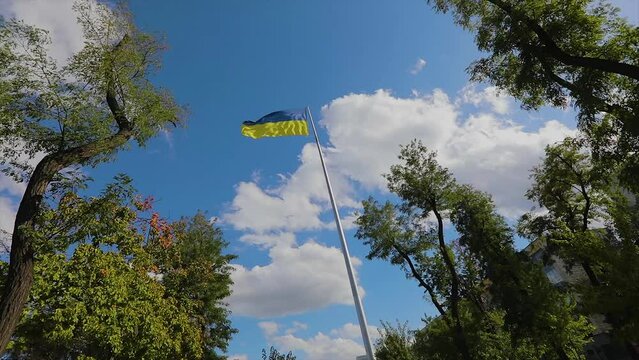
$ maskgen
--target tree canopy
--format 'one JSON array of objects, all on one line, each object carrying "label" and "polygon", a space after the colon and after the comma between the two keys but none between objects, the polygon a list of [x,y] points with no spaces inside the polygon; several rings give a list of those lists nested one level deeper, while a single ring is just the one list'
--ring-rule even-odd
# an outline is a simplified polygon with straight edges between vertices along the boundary
[{"label": "tree canopy", "polygon": [[47,32],[14,19],[0,20],[0,163],[2,171],[27,185],[18,209],[11,242],[11,252],[7,278],[0,302],[0,351],[4,350],[19,319],[33,280],[34,257],[36,250],[32,236],[36,226],[34,220],[42,208],[45,194],[50,190],[56,190],[77,182],[77,173],[65,171],[76,166],[91,166],[112,159],[117,151],[126,147],[131,139],[142,145],[152,136],[167,126],[182,124],[183,110],[166,90],[156,88],[148,78],[160,64],[159,56],[164,46],[155,37],[138,31],[126,9],[88,1],[80,1],[74,6],[85,38],[84,48],[70,57],[66,63],[59,64],[49,56],[50,39]]},{"label": "tree canopy", "polygon": [[285,353],[281,353],[274,347],[272,345],[267,353],[266,349],[262,349],[262,355],[261,355],[263,360],[296,360],[296,356],[291,352]]},{"label": "tree canopy", "polygon": [[551,255],[557,255],[571,266],[583,268],[588,280],[586,284],[576,284],[574,290],[582,294],[586,313],[604,314],[615,330],[617,336],[628,341],[638,341],[639,318],[635,306],[638,292],[637,281],[639,270],[636,265],[639,257],[636,193],[622,187],[618,178],[619,168],[614,166],[602,167],[602,163],[593,161],[591,152],[584,140],[568,138],[562,142],[547,147],[545,160],[532,171],[533,184],[527,193],[528,197],[546,210],[546,215],[535,212],[525,214],[520,220],[518,228],[520,234],[532,240],[542,241],[547,244],[545,262],[553,262]]},{"label": "tree canopy", "polygon": [[599,157],[626,164],[622,176],[628,185],[636,186],[636,178],[639,173],[639,161],[636,154],[639,149],[639,57],[639,26],[634,26],[621,16],[618,9],[605,0],[568,0],[556,1],[534,0],[521,1],[505,0],[427,0],[435,10],[451,14],[457,24],[473,32],[478,49],[487,55],[475,61],[467,68],[473,80],[490,82],[517,98],[526,109],[536,109],[544,105],[566,107],[572,105],[577,109],[579,122]]},{"label": "tree canopy", "polygon": [[[399,202],[380,204],[372,198],[363,202],[363,210],[356,222],[358,228],[356,236],[371,248],[367,258],[379,258],[388,260],[404,269],[408,278],[414,279],[437,309],[439,316],[427,320],[425,328],[415,334],[414,355],[426,359],[487,359],[491,358],[508,359],[580,359],[583,347],[588,342],[592,328],[584,316],[575,313],[575,302],[570,294],[563,293],[552,285],[541,270],[540,265],[514,251],[513,232],[502,217],[498,215],[489,196],[466,185],[458,184],[448,170],[437,163],[436,155],[417,140],[401,148],[398,164],[392,166],[387,178],[389,190],[398,196]],[[445,239],[445,222],[450,222],[456,231],[457,238]],[[389,334],[401,334],[403,330],[399,329]],[[394,338],[387,335],[384,341]]]},{"label": "tree canopy", "polygon": [[9,347],[10,358],[93,359],[138,359],[142,358],[165,359],[185,358],[200,359],[221,359],[220,351],[225,351],[234,329],[230,325],[228,308],[221,301],[230,294],[230,261],[234,256],[224,254],[225,243],[220,232],[202,213],[170,223],[151,210],[152,200],[136,197],[126,178],[122,176],[98,197],[84,198],[70,192],[61,198],[57,207],[48,209],[39,215],[37,232],[31,235],[37,240],[38,247],[34,285],[21,321]]}]

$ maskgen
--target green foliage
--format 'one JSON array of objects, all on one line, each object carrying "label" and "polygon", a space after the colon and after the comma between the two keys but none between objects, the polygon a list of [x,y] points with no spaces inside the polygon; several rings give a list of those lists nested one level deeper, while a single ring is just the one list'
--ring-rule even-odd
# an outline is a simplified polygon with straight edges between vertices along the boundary
[{"label": "green foliage", "polygon": [[639,208],[636,202],[637,194],[625,193],[615,195],[613,203],[608,210],[612,219],[609,230],[609,241],[603,243],[607,246],[592,249],[592,255],[604,270],[599,276],[602,285],[598,287],[588,287],[584,289],[584,303],[586,311],[593,313],[607,314],[615,327],[614,331],[621,338],[633,341],[639,341],[639,310],[636,305],[639,301],[639,247]]},{"label": "green foliage", "polygon": [[[36,218],[46,207],[47,196],[64,194],[68,190],[84,185],[85,177],[77,169],[82,166],[93,166],[113,158],[117,151],[127,146],[132,139],[142,146],[152,136],[171,125],[180,125],[183,111],[174,101],[169,93],[152,85],[149,78],[159,64],[159,55],[163,47],[158,40],[137,30],[127,9],[106,3],[87,0],[78,0],[75,7],[85,40],[83,49],[60,63],[49,56],[50,39],[47,32],[14,19],[0,19],[0,170],[18,181],[28,182],[17,212],[11,242],[12,254],[0,304],[0,311],[7,316],[0,318],[0,352],[4,351],[16,326],[33,282],[35,257],[46,255],[37,252],[58,246],[47,241],[57,236],[57,228],[51,227],[51,233],[41,233]],[[100,230],[100,224],[90,224],[90,228]],[[105,242],[118,241],[117,237]]]},{"label": "green foliage", "polygon": [[68,160],[70,164],[93,165],[112,158],[116,150],[125,144],[108,144],[110,138],[118,131],[131,126],[131,137],[141,144],[166,126],[180,124],[183,111],[166,91],[153,87],[148,78],[159,65],[159,56],[164,47],[157,39],[136,29],[128,12],[122,7],[111,8],[104,4],[81,0],[74,6],[86,40],[84,48],[70,57],[66,63],[60,64],[48,54],[51,41],[47,32],[14,19],[3,20],[0,24],[0,106],[0,156],[3,171],[19,180],[27,180],[32,173],[28,160],[38,154],[66,154],[69,158],[74,149],[92,144],[98,149],[91,149],[92,156]]},{"label": "green foliage", "polygon": [[151,211],[152,199],[143,200],[135,196],[127,178],[121,176],[117,182],[108,186],[100,196],[86,199],[69,192],[61,198],[57,208],[43,211],[33,238],[39,239],[34,285],[21,321],[10,347],[11,358],[92,359],[179,359],[223,359],[216,351],[225,351],[231,336],[235,331],[230,325],[229,312],[221,301],[230,294],[230,261],[235,257],[222,254],[226,245],[219,229],[210,224],[202,213],[170,224]]},{"label": "green foliage", "polygon": [[[497,359],[510,360],[541,359],[544,352],[528,343],[528,339],[514,342],[510,333],[504,328],[504,314],[500,311],[491,311],[481,318],[474,317],[468,303],[464,303],[464,326],[467,331],[473,352],[472,355],[474,359]],[[414,348],[419,360],[434,359],[439,360],[456,359],[454,344],[450,335],[452,331],[446,323],[439,318],[428,318],[424,328],[417,331]]]},{"label": "green foliage", "polygon": [[378,360],[416,360],[418,359],[413,348],[414,344],[414,337],[412,333],[405,322],[404,324],[398,322],[396,327],[386,322],[381,322],[382,328],[379,330],[380,338],[376,340],[375,347],[375,358]]},{"label": "green foliage", "polygon": [[430,151],[419,142],[415,141],[403,148],[400,156],[401,164],[392,166],[390,174],[386,175],[389,189],[403,200],[398,206],[388,202],[382,205],[371,198],[363,202],[363,211],[356,221],[358,228],[356,236],[370,246],[369,259],[378,258],[389,260],[394,264],[402,265],[407,272],[407,276],[421,279],[425,284],[421,285],[434,289],[431,295],[443,302],[450,294],[451,273],[446,269],[446,261],[453,261],[453,254],[449,244],[444,243],[442,225],[437,220],[433,221],[430,216],[451,210],[451,203],[455,182],[448,170],[438,165],[435,158],[436,154]]},{"label": "green foliage", "polygon": [[205,347],[210,352],[217,348],[225,350],[231,336],[235,332],[228,319],[230,313],[226,306],[220,301],[230,295],[232,282],[230,276],[231,268],[228,263],[236,257],[222,254],[228,244],[222,240],[222,234],[220,229],[212,225],[202,212],[191,218],[185,218],[172,225],[175,236],[175,242],[171,248],[172,256],[169,260],[159,264],[157,271],[163,276],[162,282],[166,290],[166,294],[174,298],[191,314],[191,321],[197,324],[199,331],[203,334]]},{"label": "green foliage", "polygon": [[[459,185],[449,172],[438,164],[434,153],[417,141],[401,148],[400,164],[391,167],[391,173],[387,176],[390,191],[399,196],[399,203],[380,204],[372,198],[363,202],[363,211],[356,221],[358,228],[356,235],[371,247],[367,258],[382,258],[402,267],[408,277],[417,281],[439,312],[439,317],[427,320],[425,327],[417,332],[412,353],[420,359],[459,359],[467,347],[467,358],[480,359],[583,359],[583,345],[588,344],[592,327],[585,318],[576,313],[574,301],[551,284],[539,266],[526,257],[516,252],[513,246],[513,232],[502,217],[497,214],[493,203],[489,196],[466,185]],[[391,331],[382,341],[395,341],[407,348],[404,328]],[[458,237],[444,242],[444,220],[450,221]]]},{"label": "green foliage", "polygon": [[618,15],[620,11],[605,0],[567,0],[557,1],[535,0],[520,1],[508,0],[427,0],[438,11],[451,13],[456,23],[474,33],[477,46],[486,56],[468,66],[472,79],[478,81],[489,81],[520,100],[526,109],[536,109],[544,105],[566,107],[572,104],[577,108],[581,127],[588,133],[596,153],[610,161],[626,163],[624,181],[633,183],[639,173],[638,159],[639,115],[639,28]]},{"label": "green foliage", "polygon": [[636,310],[638,289],[639,269],[636,265],[639,261],[639,213],[636,202],[636,194],[623,188],[618,181],[619,168],[613,165],[606,167],[601,162],[593,161],[585,143],[578,139],[567,139],[560,143],[547,147],[545,160],[533,172],[533,185],[526,195],[548,211],[545,215],[531,213],[523,216],[518,226],[519,233],[531,239],[546,244],[546,262],[552,261],[552,255],[557,255],[565,261],[568,267],[582,267],[588,276],[587,281],[573,281],[572,288],[581,294],[581,304],[584,314],[603,314],[613,326],[615,333],[623,339],[636,341],[639,327],[639,315]]},{"label": "green foliage", "polygon": [[271,346],[268,352],[264,349],[262,349],[262,359],[265,360],[296,360],[296,356],[291,353],[293,352],[289,352],[285,354],[280,353],[277,349],[272,346]]}]

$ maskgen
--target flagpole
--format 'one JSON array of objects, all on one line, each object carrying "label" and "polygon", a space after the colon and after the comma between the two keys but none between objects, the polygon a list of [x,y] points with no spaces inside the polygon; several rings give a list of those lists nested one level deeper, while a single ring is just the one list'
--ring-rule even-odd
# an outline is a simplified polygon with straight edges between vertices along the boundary
[{"label": "flagpole", "polygon": [[368,331],[367,323],[362,304],[359,294],[355,278],[347,244],[341,222],[338,210],[327,171],[317,132],[309,106],[306,109],[311,123],[323,171],[325,178],[329,196],[331,202],[339,236],[340,236],[342,251],[346,266],[347,273],[349,278],[352,294],[358,317],[362,337],[367,356],[369,360],[375,360]]}]

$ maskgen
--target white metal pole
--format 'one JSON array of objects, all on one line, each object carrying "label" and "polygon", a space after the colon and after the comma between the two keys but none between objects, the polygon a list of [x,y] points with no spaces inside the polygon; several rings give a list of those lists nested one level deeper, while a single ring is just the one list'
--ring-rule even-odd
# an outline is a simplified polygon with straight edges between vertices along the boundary
[{"label": "white metal pole", "polygon": [[338,233],[340,237],[342,251],[344,258],[354,301],[357,313],[363,341],[367,356],[369,360],[375,360],[368,330],[367,323],[354,275],[348,248],[336,203],[327,171],[317,132],[310,110],[307,106],[306,110],[311,123],[325,178],[335,218]]}]

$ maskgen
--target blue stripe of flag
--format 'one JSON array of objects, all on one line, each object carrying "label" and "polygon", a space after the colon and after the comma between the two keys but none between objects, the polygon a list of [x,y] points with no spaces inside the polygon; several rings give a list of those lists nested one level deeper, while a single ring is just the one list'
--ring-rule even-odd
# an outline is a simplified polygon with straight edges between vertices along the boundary
[{"label": "blue stripe of flag", "polygon": [[294,120],[307,120],[306,113],[305,109],[292,109],[290,110],[284,110],[273,112],[269,114],[264,116],[256,121],[244,121],[243,124],[246,125],[255,125],[267,123],[272,122],[278,122]]}]

